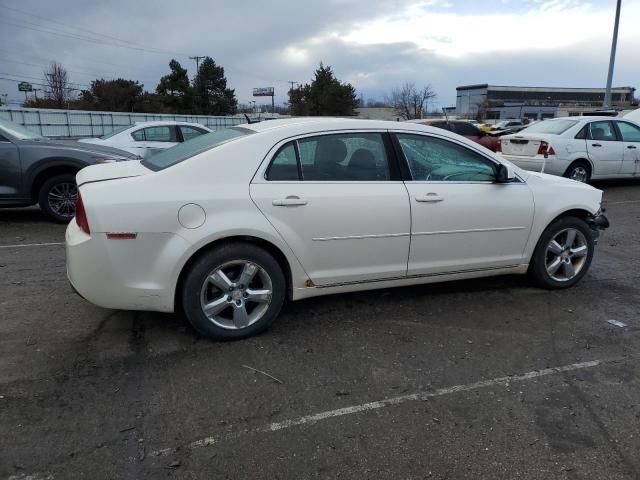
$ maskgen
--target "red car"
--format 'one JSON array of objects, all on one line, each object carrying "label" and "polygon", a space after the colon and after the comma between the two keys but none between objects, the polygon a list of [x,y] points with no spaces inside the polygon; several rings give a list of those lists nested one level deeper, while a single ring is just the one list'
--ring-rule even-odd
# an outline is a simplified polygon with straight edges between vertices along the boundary
[{"label": "red car", "polygon": [[497,144],[499,143],[499,138],[484,132],[474,125],[469,122],[457,120],[448,121],[442,120],[427,120],[418,123],[447,130],[448,130],[463,136],[485,147],[494,152],[496,151]]}]

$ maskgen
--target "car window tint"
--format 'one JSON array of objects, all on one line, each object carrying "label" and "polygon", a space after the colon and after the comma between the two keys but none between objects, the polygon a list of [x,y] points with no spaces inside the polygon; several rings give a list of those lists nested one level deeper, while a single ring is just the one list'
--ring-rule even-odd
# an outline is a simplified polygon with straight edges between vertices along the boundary
[{"label": "car window tint", "polygon": [[145,141],[145,134],[144,129],[140,129],[131,133],[132,138],[136,141]]},{"label": "car window tint", "polygon": [[433,122],[428,126],[449,130],[451,130],[450,125],[445,122]]},{"label": "car window tint", "polygon": [[586,124],[576,135],[574,138],[577,139],[586,139],[587,137],[588,126]]},{"label": "car window tint", "polygon": [[464,136],[478,136],[478,130],[473,126],[467,123],[463,122],[453,123],[455,133]]},{"label": "car window tint", "polygon": [[266,176],[267,179],[273,181],[294,181],[299,179],[297,160],[295,149],[293,142],[289,142],[289,143],[281,147],[274,157],[267,171]]},{"label": "car window tint", "polygon": [[156,127],[148,127],[144,129],[144,136],[146,141],[161,142],[177,142],[174,129],[169,126],[158,126]]},{"label": "car window tint", "polygon": [[0,135],[0,141],[3,142],[9,142],[9,140],[4,137],[5,136]]},{"label": "car window tint", "polygon": [[404,134],[398,134],[397,137],[409,167],[413,179],[424,181],[491,181],[495,180],[496,167],[491,161],[470,149],[449,141],[433,137]]},{"label": "car window tint", "polygon": [[590,125],[591,135],[591,139],[595,140],[608,141],[616,141],[616,136],[613,127],[612,123],[609,121],[601,121],[597,122],[592,122]]},{"label": "car window tint", "polygon": [[618,127],[620,131],[623,141],[628,142],[640,142],[640,127],[631,124],[626,122],[617,122]]},{"label": "car window tint", "polygon": [[303,180],[310,181],[384,181],[390,179],[389,163],[382,135],[378,133],[351,133],[347,134],[326,135],[301,139],[298,143]]},{"label": "car window tint", "polygon": [[197,137],[206,133],[208,133],[206,130],[188,126],[182,126],[178,127],[180,128],[184,141],[187,141],[193,138]]}]

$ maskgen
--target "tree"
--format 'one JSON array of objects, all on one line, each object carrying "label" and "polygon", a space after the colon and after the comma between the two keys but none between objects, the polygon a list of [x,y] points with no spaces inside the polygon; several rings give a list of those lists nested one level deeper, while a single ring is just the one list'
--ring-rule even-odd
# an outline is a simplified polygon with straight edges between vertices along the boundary
[{"label": "tree", "polygon": [[52,62],[48,70],[44,72],[45,79],[47,83],[46,97],[54,107],[60,108],[64,107],[66,102],[70,99],[71,89],[69,85],[68,74],[67,70],[58,62]]},{"label": "tree", "polygon": [[413,82],[406,82],[400,88],[392,90],[391,94],[387,101],[394,109],[398,115],[406,120],[420,118],[427,109],[427,102],[436,98],[437,96],[430,85],[425,85],[422,89],[418,90]]},{"label": "tree", "polygon": [[194,99],[194,113],[198,113],[208,115],[224,115],[235,114],[237,109],[237,100],[235,96],[235,90],[227,88],[227,81],[224,74],[224,68],[217,65],[211,57],[206,57],[201,64],[193,83],[192,91]]},{"label": "tree", "polygon": [[[190,113],[192,100],[190,85],[187,70],[183,68],[179,62],[173,58],[169,64],[170,70],[169,74],[162,77],[156,89],[156,99],[152,102],[158,105],[161,111],[173,113]],[[145,102],[148,103],[149,99]]]},{"label": "tree", "polygon": [[310,84],[306,84],[289,90],[289,101],[292,115],[329,116],[348,116],[356,114],[354,110],[358,107],[358,101],[355,89],[350,83],[342,83],[335,77],[330,65],[325,68],[321,62],[319,67],[315,72],[314,78]]},{"label": "tree", "polygon": [[135,107],[141,100],[143,92],[143,86],[136,81],[119,78],[115,80],[111,80],[97,79],[91,82],[91,86],[89,90],[83,90],[81,94],[82,109],[104,110],[111,111],[127,112],[134,111]]}]

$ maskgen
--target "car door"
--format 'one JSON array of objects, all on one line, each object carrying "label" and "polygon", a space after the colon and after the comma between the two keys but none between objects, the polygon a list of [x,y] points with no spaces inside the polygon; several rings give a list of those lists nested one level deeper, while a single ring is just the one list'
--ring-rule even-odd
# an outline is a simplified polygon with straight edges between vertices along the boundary
[{"label": "car door", "polygon": [[2,135],[0,135],[0,199],[5,198],[13,198],[18,196],[21,182],[21,165],[20,161],[19,150],[17,146]]},{"label": "car door", "polygon": [[621,175],[636,175],[640,174],[640,127],[637,126],[629,122],[621,121],[615,121],[623,146],[623,160],[620,172]]},{"label": "car door", "polygon": [[618,138],[612,121],[607,120],[605,121],[594,121],[589,124],[588,136],[586,145],[589,158],[593,165],[594,170],[593,175],[614,175],[619,173],[622,165],[624,145]]},{"label": "car door", "polygon": [[131,133],[131,136],[134,141],[134,146],[140,156],[145,158],[157,152],[171,147],[177,145],[178,139],[176,129],[174,125],[162,125],[142,128]]},{"label": "car door", "polygon": [[410,179],[405,182],[409,193],[412,214],[411,243],[407,275],[427,275],[488,269],[518,265],[524,262],[523,253],[529,236],[534,214],[533,196],[528,186],[519,179],[509,183],[495,183],[497,161],[466,145],[447,138],[411,133],[397,132],[396,137],[398,146],[408,166]]},{"label": "car door", "polygon": [[320,286],[333,284],[405,277],[410,235],[410,217],[408,194],[393,160],[392,149],[387,132],[360,131],[309,136],[290,141],[277,147],[276,153],[265,162],[269,165],[258,172],[250,187],[251,197],[299,259],[313,283]]}]

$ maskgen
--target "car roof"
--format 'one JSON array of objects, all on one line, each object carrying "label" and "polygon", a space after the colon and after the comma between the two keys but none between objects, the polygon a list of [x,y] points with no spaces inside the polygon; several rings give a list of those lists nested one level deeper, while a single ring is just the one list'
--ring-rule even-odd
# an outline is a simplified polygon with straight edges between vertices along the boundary
[{"label": "car roof", "polygon": [[258,133],[279,130],[285,131],[290,130],[295,133],[306,131],[312,132],[319,131],[366,129],[385,130],[406,130],[425,131],[425,128],[440,133],[442,130],[416,123],[351,118],[335,117],[298,117],[294,118],[273,120],[249,124],[242,124],[237,126],[252,130]]},{"label": "car roof", "polygon": [[188,122],[172,121],[166,120],[168,121],[149,121],[137,122],[131,126],[131,128],[136,127],[145,127],[162,126],[181,125],[186,126],[190,126],[207,127],[199,123],[192,122]]}]

